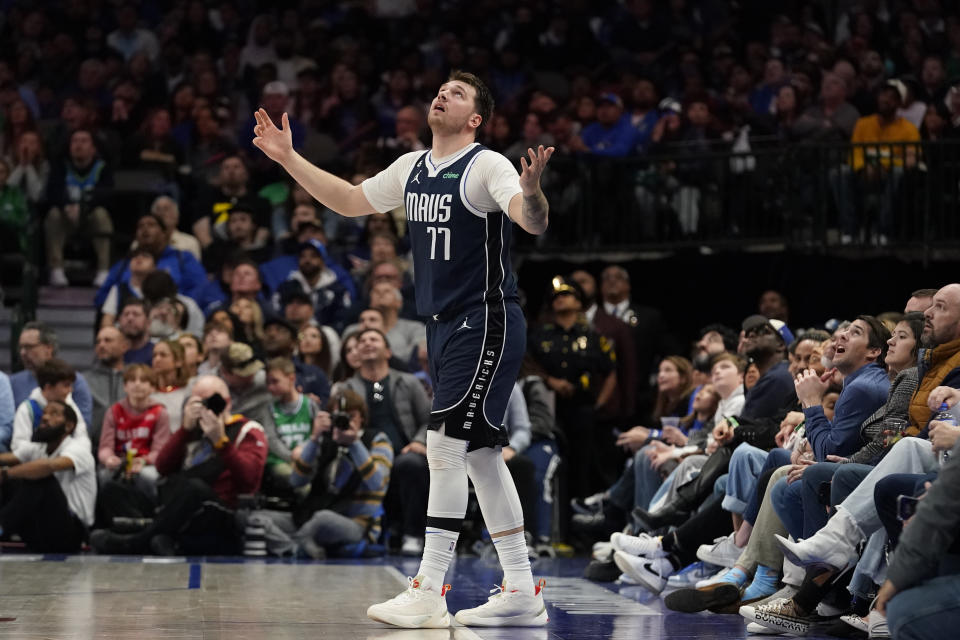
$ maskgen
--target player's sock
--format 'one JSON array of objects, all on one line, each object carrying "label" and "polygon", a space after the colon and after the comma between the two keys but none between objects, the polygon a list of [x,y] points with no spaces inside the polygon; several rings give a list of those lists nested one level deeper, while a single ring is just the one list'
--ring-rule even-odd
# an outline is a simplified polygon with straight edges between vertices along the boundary
[{"label": "player's sock", "polygon": [[466,441],[448,437],[440,431],[427,431],[427,455],[430,477],[424,550],[419,573],[429,577],[432,583],[438,587],[444,584],[445,573],[455,553],[455,549],[467,504]]},{"label": "player's sock", "polygon": [[489,531],[494,532],[516,531],[494,539],[496,549],[510,590],[516,589],[524,593],[533,593],[534,585],[523,529],[523,513],[516,487],[503,459],[500,448],[485,447],[468,453],[466,457],[467,471],[473,484],[482,515]]},{"label": "player's sock", "polygon": [[454,556],[459,532],[449,531],[428,526],[425,533],[424,550],[418,574],[428,577],[435,588],[440,588],[444,583],[445,574],[450,563]]},{"label": "player's sock", "polygon": [[497,551],[500,562],[504,572],[504,578],[510,590],[516,589],[522,593],[532,594],[534,590],[534,584],[524,532],[520,531],[509,535],[493,538],[493,542]]}]

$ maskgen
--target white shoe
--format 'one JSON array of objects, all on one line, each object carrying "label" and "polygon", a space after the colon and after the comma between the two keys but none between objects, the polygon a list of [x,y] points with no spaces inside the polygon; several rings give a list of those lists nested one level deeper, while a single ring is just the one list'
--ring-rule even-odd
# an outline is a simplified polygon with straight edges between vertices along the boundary
[{"label": "white shoe", "polygon": [[673,565],[665,558],[651,558],[640,557],[617,550],[614,554],[614,561],[618,568],[639,584],[656,594],[661,593],[666,587],[669,577],[674,571]]},{"label": "white shoe", "polygon": [[93,282],[93,286],[98,288],[102,286],[106,281],[110,272],[104,270],[96,272]]},{"label": "white shoe", "polygon": [[53,287],[66,287],[70,284],[63,269],[59,268],[60,269],[50,269],[48,284]]},{"label": "white shoe", "polygon": [[775,534],[776,542],[787,559],[799,566],[831,568],[839,571],[858,562],[857,546],[866,538],[853,517],[848,511],[841,507],[815,535],[805,540],[794,542]]},{"label": "white shoe", "polygon": [[619,551],[636,556],[643,556],[649,558],[662,558],[668,555],[662,548],[661,539],[659,536],[652,536],[642,533],[638,536],[634,536],[618,532],[612,534],[610,538],[610,542],[615,551]]},{"label": "white shoe", "polygon": [[726,567],[731,567],[735,565],[743,550],[735,545],[734,540],[735,534],[732,533],[721,538],[717,538],[712,545],[706,544],[700,546],[696,554],[698,558],[702,561],[719,566]]},{"label": "white shoe", "polygon": [[746,627],[746,631],[748,634],[761,635],[780,635],[779,631],[765,627],[755,622],[749,622]]},{"label": "white shoe", "polygon": [[450,585],[443,585],[438,591],[427,578],[421,575],[414,578],[408,578],[409,587],[397,596],[388,601],[370,606],[367,611],[368,617],[376,621],[404,628],[442,628],[451,626],[445,599],[445,595]]},{"label": "white shoe", "polygon": [[869,626],[868,617],[864,617],[854,614],[840,616],[840,620],[852,627],[858,630],[865,632],[869,632]]},{"label": "white shoe", "polygon": [[402,539],[401,551],[401,555],[411,557],[418,557],[422,556],[424,548],[424,540],[415,536],[404,535]]},{"label": "white shoe", "polygon": [[708,566],[701,562],[696,562],[681,570],[671,575],[668,580],[668,587],[679,588],[693,588],[696,583],[712,576],[712,567],[708,568]]},{"label": "white shoe", "polygon": [[726,568],[721,568],[717,573],[706,579],[698,581],[695,585],[695,589],[699,589],[716,584],[720,582],[722,577],[727,573],[728,569]]},{"label": "white shoe", "polygon": [[608,541],[597,541],[592,548],[592,559],[600,561],[605,561],[609,560],[611,555],[615,549],[612,543]]},{"label": "white shoe", "polygon": [[779,598],[763,605],[745,605],[740,607],[739,614],[747,620],[761,625],[771,629],[776,633],[785,633],[796,636],[803,636],[808,632],[815,616],[799,614],[796,609],[792,599]]},{"label": "white shoe", "polygon": [[543,598],[542,591],[545,584],[543,579],[534,588],[534,593],[522,593],[516,590],[509,590],[505,580],[502,585],[494,589],[491,596],[486,603],[475,608],[462,610],[455,614],[456,621],[465,626],[500,627],[539,627],[547,624],[548,617]]},{"label": "white shoe", "polygon": [[883,614],[874,609],[870,611],[867,618],[868,628],[868,636],[871,640],[876,639],[886,639],[891,637],[887,620]]}]

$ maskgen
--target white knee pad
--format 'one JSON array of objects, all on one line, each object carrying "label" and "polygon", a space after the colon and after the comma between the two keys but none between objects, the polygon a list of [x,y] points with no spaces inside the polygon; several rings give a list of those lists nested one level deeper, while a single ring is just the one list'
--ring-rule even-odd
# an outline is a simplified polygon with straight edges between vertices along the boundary
[{"label": "white knee pad", "polygon": [[522,527],[524,522],[521,504],[514,482],[507,468],[500,448],[485,447],[467,454],[466,459],[467,474],[474,485],[476,495],[488,532],[494,534]]},{"label": "white knee pad", "polygon": [[[454,519],[458,518],[462,520],[466,512],[468,496],[467,487],[466,456],[467,442],[446,436],[441,432],[432,430],[427,432],[427,455],[430,477],[427,514],[428,518]],[[459,531],[459,525],[455,530]]]}]

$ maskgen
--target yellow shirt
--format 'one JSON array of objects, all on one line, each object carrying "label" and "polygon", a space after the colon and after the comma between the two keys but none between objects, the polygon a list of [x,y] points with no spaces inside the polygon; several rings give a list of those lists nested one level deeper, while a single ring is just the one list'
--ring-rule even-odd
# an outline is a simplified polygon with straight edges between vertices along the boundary
[{"label": "yellow shirt", "polygon": [[861,170],[867,161],[888,168],[892,165],[900,167],[904,165],[905,155],[908,165],[914,164],[919,152],[918,147],[894,143],[912,142],[920,140],[919,132],[914,125],[902,117],[898,117],[890,124],[884,126],[881,122],[877,114],[857,119],[851,140],[852,143],[891,143],[891,146],[863,147],[858,146],[853,148],[853,170]]}]

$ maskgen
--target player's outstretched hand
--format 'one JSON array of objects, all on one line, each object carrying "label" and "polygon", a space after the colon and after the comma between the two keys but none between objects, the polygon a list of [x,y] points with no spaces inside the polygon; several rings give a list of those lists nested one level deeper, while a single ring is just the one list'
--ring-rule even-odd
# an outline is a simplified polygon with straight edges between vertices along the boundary
[{"label": "player's outstretched hand", "polygon": [[281,120],[282,128],[278,129],[271,120],[266,111],[261,108],[254,113],[256,124],[253,132],[255,136],[252,143],[264,152],[269,158],[282,164],[286,161],[293,152],[292,135],[287,112],[283,113]]},{"label": "player's outstretched hand", "polygon": [[541,144],[535,152],[532,148],[528,149],[529,163],[525,157],[520,158],[521,169],[520,182],[521,189],[525,195],[532,195],[538,192],[540,187],[539,182],[544,169],[555,148],[551,147],[544,148]]}]

